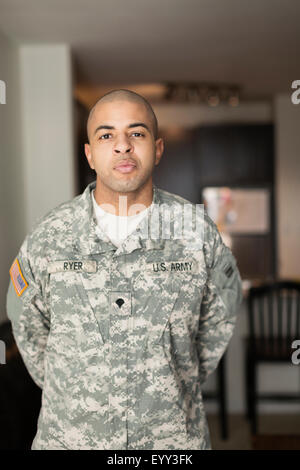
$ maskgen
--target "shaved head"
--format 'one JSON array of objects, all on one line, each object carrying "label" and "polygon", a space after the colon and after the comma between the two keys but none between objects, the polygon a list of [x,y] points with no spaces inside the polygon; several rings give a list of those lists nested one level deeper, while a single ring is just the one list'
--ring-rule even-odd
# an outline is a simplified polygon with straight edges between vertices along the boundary
[{"label": "shaved head", "polygon": [[138,94],[130,90],[124,89],[117,89],[109,92],[102,96],[93,106],[90,111],[87,122],[87,135],[90,143],[90,127],[91,119],[96,108],[98,106],[102,103],[117,101],[127,101],[140,104],[145,107],[151,121],[153,134],[155,140],[159,139],[158,138],[158,125],[156,116],[149,102],[145,98]]}]

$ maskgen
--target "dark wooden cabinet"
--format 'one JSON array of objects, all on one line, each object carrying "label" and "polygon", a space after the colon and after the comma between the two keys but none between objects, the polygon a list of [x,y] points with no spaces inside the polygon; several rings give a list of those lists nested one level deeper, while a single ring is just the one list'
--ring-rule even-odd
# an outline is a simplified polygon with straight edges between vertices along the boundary
[{"label": "dark wooden cabinet", "polygon": [[242,185],[251,186],[264,185],[268,183],[273,183],[273,125],[243,125],[235,126],[229,125],[227,126],[213,126],[200,128],[195,131],[195,148],[197,180],[200,186],[217,186],[226,185],[233,186]]}]

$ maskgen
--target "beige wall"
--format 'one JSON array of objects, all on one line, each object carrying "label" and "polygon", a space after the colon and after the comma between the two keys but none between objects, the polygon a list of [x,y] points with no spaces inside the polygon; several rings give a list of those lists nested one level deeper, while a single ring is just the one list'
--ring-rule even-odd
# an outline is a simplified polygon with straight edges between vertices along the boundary
[{"label": "beige wall", "polygon": [[20,50],[20,70],[22,97],[22,110],[23,152],[25,187],[26,226],[28,232],[37,219],[62,202],[75,196],[75,167],[73,137],[73,111],[71,58],[69,46],[63,44],[45,45],[37,45],[21,45]]}]

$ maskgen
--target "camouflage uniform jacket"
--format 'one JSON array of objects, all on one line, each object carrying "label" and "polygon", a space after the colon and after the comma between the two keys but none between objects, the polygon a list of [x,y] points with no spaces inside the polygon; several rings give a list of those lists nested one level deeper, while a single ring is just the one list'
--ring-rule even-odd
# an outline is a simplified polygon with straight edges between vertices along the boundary
[{"label": "camouflage uniform jacket", "polygon": [[[225,246],[215,224],[203,210],[204,236],[202,245],[198,245],[197,231],[195,248],[185,239],[175,238],[173,228],[177,221],[177,217],[171,217],[169,238],[142,237],[143,219],[135,231],[125,239],[119,248],[113,245],[97,224],[92,207],[91,191],[96,185],[95,180],[79,196],[58,206],[36,222],[35,226],[25,239],[10,270],[11,277],[7,297],[7,314],[12,323],[15,340],[32,379],[43,389],[37,432],[31,449],[211,449],[210,437],[200,388],[210,373],[214,371],[228,344],[234,329],[237,309],[242,300],[241,280],[236,261],[229,248]],[[196,205],[179,196],[160,189],[153,184],[153,200],[156,205],[176,203],[178,208],[188,203],[194,209]],[[162,222],[150,214],[152,226]]]}]

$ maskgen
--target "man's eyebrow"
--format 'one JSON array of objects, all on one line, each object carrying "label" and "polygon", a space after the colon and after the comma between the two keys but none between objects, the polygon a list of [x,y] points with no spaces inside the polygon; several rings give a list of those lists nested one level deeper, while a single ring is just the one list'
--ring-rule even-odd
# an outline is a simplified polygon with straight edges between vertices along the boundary
[{"label": "man's eyebrow", "polygon": [[150,130],[148,126],[145,123],[139,122],[135,123],[133,123],[128,126],[128,128],[140,127],[144,127],[146,129],[150,132]]},{"label": "man's eyebrow", "polygon": [[109,130],[116,129],[112,126],[106,125],[101,125],[99,126],[98,126],[94,132],[94,136],[99,130],[103,129],[107,129]]},{"label": "man's eyebrow", "polygon": [[[146,129],[150,132],[150,130],[148,126],[144,123],[140,122],[136,122],[129,125],[128,128],[140,127],[144,127]],[[105,129],[106,130],[112,130],[116,128],[113,126],[107,125],[105,124],[103,125],[98,126],[94,132],[94,136],[99,130]]]}]

